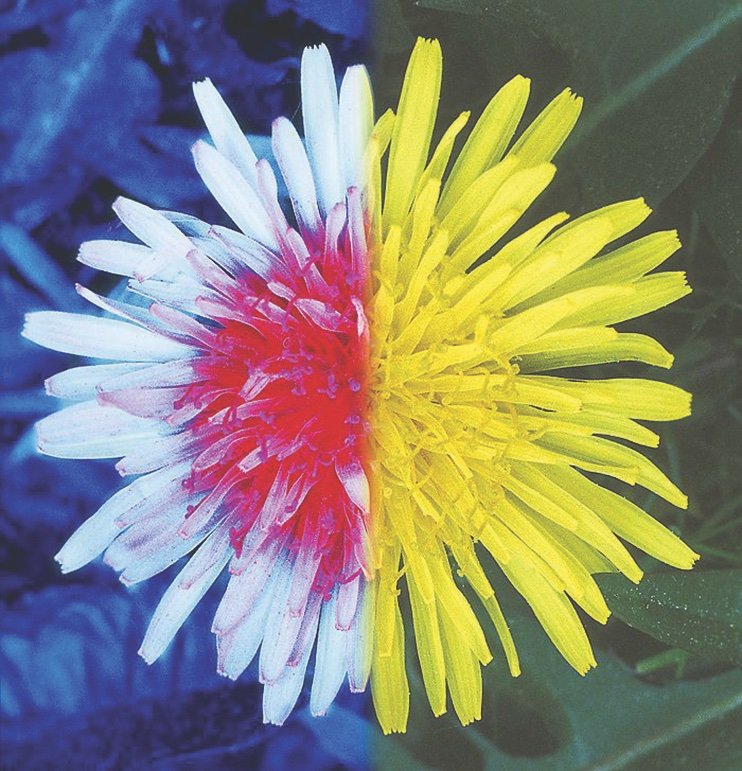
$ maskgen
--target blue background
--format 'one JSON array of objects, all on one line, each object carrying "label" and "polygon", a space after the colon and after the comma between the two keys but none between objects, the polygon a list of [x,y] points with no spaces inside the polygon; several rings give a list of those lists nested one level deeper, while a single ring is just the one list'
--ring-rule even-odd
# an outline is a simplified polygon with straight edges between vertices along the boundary
[{"label": "blue background", "polygon": [[52,559],[70,532],[122,483],[109,462],[60,461],[36,455],[32,421],[59,406],[42,392],[42,379],[72,364],[69,358],[36,347],[18,337],[24,312],[43,309],[87,310],[73,290],[75,280],[100,291],[116,291],[116,281],[74,261],[79,243],[92,238],[124,236],[109,206],[120,193],[157,207],[182,210],[218,222],[224,221],[192,168],[189,147],[204,131],[191,92],[191,81],[210,76],[248,132],[264,136],[277,115],[295,116],[299,109],[298,58],[304,45],[326,41],[339,68],[366,59],[369,48],[367,10],[363,2],[156,0],[31,0],[17,3],[0,15],[0,77],[5,95],[0,106],[0,179],[2,183],[0,317],[2,329],[0,415],[2,422],[0,549],[0,593],[4,606],[0,637],[3,768],[326,768],[366,766],[367,724],[356,715],[367,708],[366,698],[343,694],[331,717],[319,721],[309,718],[305,698],[283,729],[262,725],[261,695],[253,667],[236,684],[215,675],[215,644],[208,629],[221,588],[214,587],[161,660],[149,668],[136,654],[150,615],[178,566],[142,586],[126,591],[111,570],[97,563],[64,577]]}]

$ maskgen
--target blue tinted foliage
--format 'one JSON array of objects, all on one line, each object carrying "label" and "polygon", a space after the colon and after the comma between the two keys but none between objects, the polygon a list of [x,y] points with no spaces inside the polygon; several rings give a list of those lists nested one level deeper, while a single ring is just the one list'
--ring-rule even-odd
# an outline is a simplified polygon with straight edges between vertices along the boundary
[{"label": "blue tinted foliage", "polygon": [[0,75],[5,96],[0,105],[0,261],[0,327],[4,331],[0,353],[0,439],[0,597],[4,605],[0,627],[0,656],[3,768],[328,768],[365,766],[364,698],[340,697],[337,718],[353,728],[354,743],[337,745],[324,733],[336,731],[335,723],[310,723],[300,708],[284,729],[262,726],[261,690],[253,667],[235,684],[216,676],[211,618],[223,584],[212,589],[163,658],[150,668],[136,655],[151,613],[178,567],[129,591],[99,562],[69,576],[61,576],[52,558],[73,529],[122,484],[109,462],[60,461],[37,455],[32,422],[60,405],[43,393],[42,379],[70,365],[69,358],[34,346],[19,337],[24,312],[41,309],[84,310],[72,286],[76,281],[103,291],[115,290],[115,280],[75,262],[78,243],[96,237],[127,238],[111,212],[111,203],[120,193],[160,208],[182,209],[222,223],[223,219],[192,168],[190,146],[204,131],[191,92],[191,81],[210,76],[250,133],[264,135],[277,115],[298,112],[298,58],[305,44],[327,41],[340,66],[366,59],[368,48],[367,4],[361,0],[337,3],[278,0],[16,0],[0,11]]}]

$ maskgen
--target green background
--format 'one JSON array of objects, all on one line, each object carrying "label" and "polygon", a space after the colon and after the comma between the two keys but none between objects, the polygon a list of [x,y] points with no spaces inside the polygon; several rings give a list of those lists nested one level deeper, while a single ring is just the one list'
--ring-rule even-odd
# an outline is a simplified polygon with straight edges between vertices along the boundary
[{"label": "green background", "polygon": [[677,227],[684,247],[665,267],[687,271],[694,293],[671,307],[622,327],[651,333],[677,356],[669,373],[639,365],[604,366],[580,373],[588,376],[645,375],[679,384],[693,393],[693,416],[679,423],[660,426],[661,447],[649,454],[690,496],[689,510],[683,513],[639,490],[622,491],[682,536],[703,557],[693,573],[672,571],[645,556],[640,563],[649,574],[637,588],[619,576],[603,576],[600,582],[614,615],[605,628],[586,620],[600,666],[582,679],[559,657],[525,605],[498,575],[494,579],[521,654],[523,676],[511,680],[493,637],[496,660],[485,671],[483,720],[463,730],[452,713],[434,720],[426,703],[413,646],[408,652],[412,697],[410,727],[406,736],[377,738],[376,757],[379,768],[502,769],[742,769],[742,671],[742,602],[742,390],[739,385],[742,355],[742,238],[740,234],[742,149],[739,74],[741,5],[711,0],[499,0],[381,0],[377,5],[375,93],[378,111],[396,103],[405,63],[416,36],[438,37],[443,47],[444,71],[438,134],[465,108],[476,117],[497,89],[517,73],[533,79],[527,120],[568,84],[586,100],[576,131],[556,158],[557,180],[538,202],[530,220],[561,209],[576,215],[618,200],[643,195],[655,212],[639,233]]}]

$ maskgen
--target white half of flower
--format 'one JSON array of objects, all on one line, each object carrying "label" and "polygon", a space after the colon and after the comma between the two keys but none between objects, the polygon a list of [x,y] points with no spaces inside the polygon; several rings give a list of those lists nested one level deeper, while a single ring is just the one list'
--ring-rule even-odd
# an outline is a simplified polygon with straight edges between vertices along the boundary
[{"label": "white half of flower", "polygon": [[[370,596],[362,577],[336,586],[328,598],[310,592],[313,573],[306,569],[307,556],[251,533],[238,559],[230,542],[229,524],[215,499],[209,515],[184,525],[184,511],[205,499],[184,488],[197,450],[186,425],[193,413],[172,410],[173,398],[191,383],[204,327],[196,323],[197,305],[228,291],[239,271],[250,270],[260,275],[281,267],[281,246],[290,228],[278,201],[276,179],[269,161],[257,158],[242,130],[210,80],[194,84],[194,94],[214,146],[200,140],[193,148],[194,162],[207,187],[240,231],[210,225],[185,214],[157,211],[122,197],[113,205],[117,216],[143,245],[107,240],[83,243],[78,259],[89,266],[130,279],[129,290],[154,302],[150,307],[107,299],[79,286],[77,292],[114,318],[52,311],[29,314],[23,333],[29,340],[55,350],[106,362],[65,370],[46,381],[48,394],[75,403],[38,422],[39,449],[46,454],[67,458],[117,458],[120,473],[141,475],[113,496],[72,535],[56,557],[65,573],[80,568],[103,553],[127,585],[152,577],[190,553],[188,561],[162,597],[139,651],[148,664],[158,659],[200,599],[229,564],[232,575],[214,620],[220,673],[235,679],[246,669],[259,651],[260,680],[264,683],[264,721],[282,724],[300,695],[311,652],[316,647],[310,707],[315,716],[326,713],[347,674],[352,691],[365,690],[370,668]],[[373,122],[372,94],[365,67],[349,67],[338,92],[332,62],[325,46],[305,49],[301,64],[304,143],[289,120],[279,118],[273,123],[272,147],[300,228],[311,232],[321,227],[329,233],[363,228],[363,217],[350,215],[349,189],[364,187],[364,157]],[[119,408],[117,402],[132,406],[133,413]]]}]

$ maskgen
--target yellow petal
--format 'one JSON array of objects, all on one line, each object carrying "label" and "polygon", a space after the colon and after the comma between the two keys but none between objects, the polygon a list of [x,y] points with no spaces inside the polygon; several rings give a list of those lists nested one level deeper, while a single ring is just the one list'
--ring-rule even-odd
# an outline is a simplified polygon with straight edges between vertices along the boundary
[{"label": "yellow petal", "polygon": [[516,76],[499,90],[491,100],[474,127],[455,164],[447,182],[442,198],[440,212],[441,216],[445,216],[454,204],[480,175],[501,160],[502,156],[511,140],[525,109],[530,89],[530,80],[521,76]]},{"label": "yellow petal", "polygon": [[583,99],[573,94],[570,89],[565,89],[546,107],[520,137],[511,149],[510,154],[516,155],[524,165],[530,166],[550,161],[565,141],[576,123],[582,108]]},{"label": "yellow petal", "polygon": [[401,225],[410,207],[413,196],[426,163],[439,100],[442,69],[442,58],[440,44],[436,41],[418,39],[410,59],[402,89],[391,139],[383,215],[383,222],[385,230],[394,225]]}]

